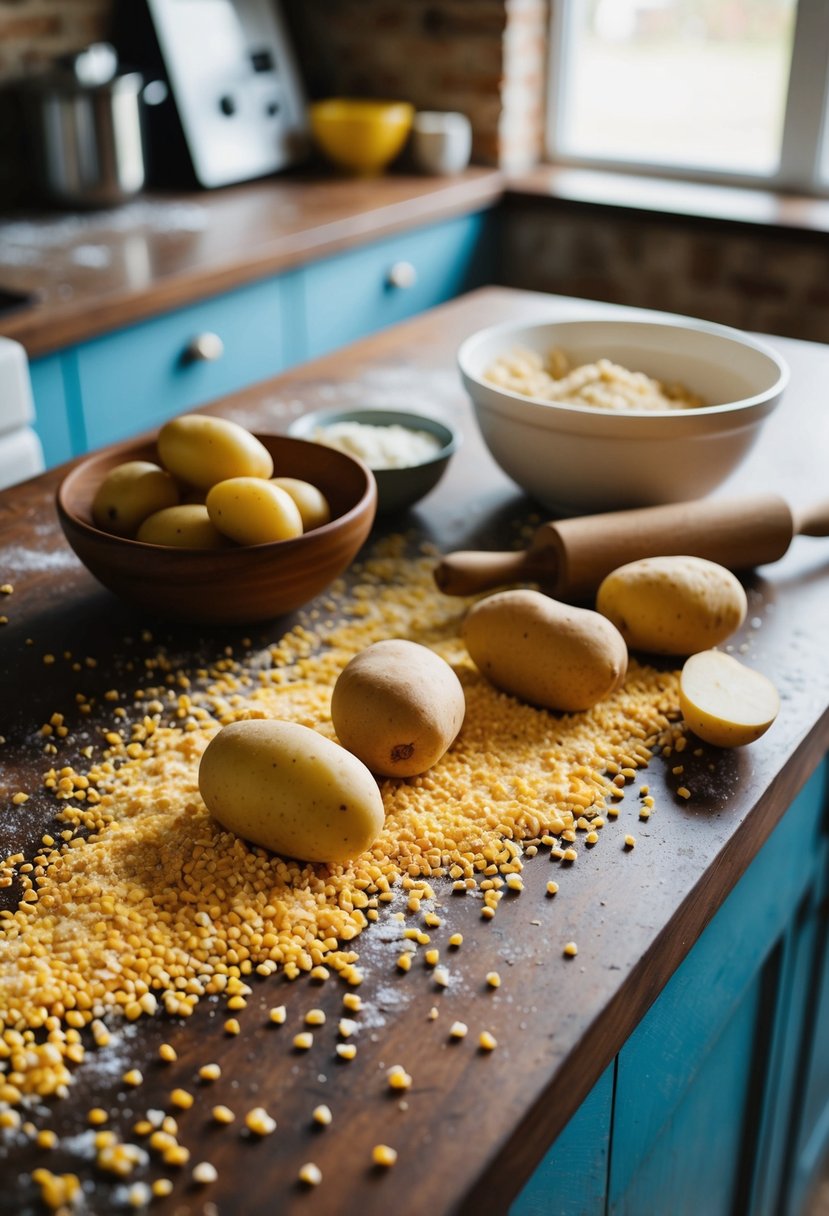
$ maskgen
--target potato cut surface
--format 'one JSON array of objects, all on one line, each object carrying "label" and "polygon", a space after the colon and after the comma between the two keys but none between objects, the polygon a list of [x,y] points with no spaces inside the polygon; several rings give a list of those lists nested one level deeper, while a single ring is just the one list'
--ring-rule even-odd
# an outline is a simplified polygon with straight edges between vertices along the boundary
[{"label": "potato cut surface", "polygon": [[680,680],[680,706],[686,726],[705,741],[717,746],[730,747],[746,745],[761,737],[775,720],[780,708],[779,696],[773,683],[764,675],[746,666],[728,654],[717,650],[709,650],[691,656],[684,665]]}]

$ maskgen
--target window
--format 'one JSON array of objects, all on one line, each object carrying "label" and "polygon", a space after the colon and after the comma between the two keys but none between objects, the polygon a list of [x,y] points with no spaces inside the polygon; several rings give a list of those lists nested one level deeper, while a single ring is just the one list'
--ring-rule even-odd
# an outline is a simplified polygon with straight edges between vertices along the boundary
[{"label": "window", "polygon": [[827,86],[829,79],[829,3],[825,0],[553,0],[548,151],[555,161],[648,171],[656,173],[829,193],[829,132]]}]

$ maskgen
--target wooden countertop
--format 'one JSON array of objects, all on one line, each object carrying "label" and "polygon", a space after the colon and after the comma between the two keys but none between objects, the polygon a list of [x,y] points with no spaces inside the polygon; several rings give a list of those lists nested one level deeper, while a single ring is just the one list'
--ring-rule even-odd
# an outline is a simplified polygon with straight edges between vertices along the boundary
[{"label": "wooden countertop", "polygon": [[[97,1211],[107,1211],[114,1184],[77,1155],[90,1106],[112,1110],[110,1126],[127,1136],[136,1110],[163,1106],[174,1084],[193,1089],[194,1068],[218,1053],[240,1109],[265,1101],[280,1123],[276,1133],[255,1145],[217,1133],[195,1109],[179,1120],[194,1161],[211,1159],[219,1168],[219,1181],[197,1193],[182,1176],[171,1199],[152,1203],[160,1213],[202,1212],[213,1202],[222,1216],[270,1211],[349,1215],[502,1212],[691,947],[828,749],[829,739],[829,541],[798,537],[783,560],[749,580],[750,618],[736,641],[782,690],[783,712],[769,733],[748,749],[687,757],[683,779],[694,792],[689,803],[679,798],[669,764],[656,758],[646,774],[659,811],[646,823],[636,823],[637,848],[623,853],[624,815],[636,820],[634,788],[609,839],[557,876],[561,888],[554,901],[543,897],[551,863],[541,855],[524,863],[522,896],[504,901],[492,923],[480,920],[480,901],[452,898],[447,879],[434,884],[448,926],[466,939],[451,964],[457,982],[438,999],[425,971],[408,975],[405,1002],[382,944],[382,925],[369,926],[359,940],[365,979],[360,990],[371,1032],[360,1034],[358,1059],[341,1068],[293,1056],[263,1024],[265,1008],[283,1000],[291,1012],[318,1005],[335,1024],[341,1012],[342,983],[263,981],[252,999],[243,1036],[222,1040],[207,1001],[186,1024],[155,1017],[135,1024],[125,1059],[112,1068],[83,1064],[70,1094],[47,1118],[60,1140],[48,1154],[15,1137],[5,1143],[7,1177],[20,1178],[38,1165],[96,1180]],[[458,422],[464,443],[439,488],[397,525],[440,547],[501,547],[538,516],[485,452],[454,366],[455,349],[465,335],[500,320],[596,314],[594,304],[488,288],[219,403],[217,411],[263,430],[283,429],[296,409],[394,396],[398,405],[423,406]],[[1,606],[9,621],[0,633],[0,678],[6,693],[2,715],[3,851],[36,849],[54,806],[39,784],[45,763],[38,728],[75,688],[69,660],[43,667],[42,654],[96,655],[99,665],[84,674],[87,689],[102,691],[125,673],[124,661],[147,623],[97,586],[65,548],[52,505],[59,469],[0,494],[0,581],[15,585]],[[829,447],[829,415],[820,405],[829,370],[829,350],[819,345],[774,339],[791,366],[791,384],[756,447],[722,494],[773,490],[802,505],[825,493],[825,454]],[[202,634],[152,623],[153,638],[190,669],[239,640],[241,632]],[[429,1033],[428,1010],[439,999],[444,1032],[453,1018],[490,1027],[500,1046],[488,1056]],[[385,1067],[401,1060],[416,1079],[403,1110],[382,1088]],[[367,1168],[369,1146],[385,1138],[399,1149],[398,1163],[386,1176]],[[308,1110],[320,1100],[337,1112],[335,1124],[320,1135],[308,1129]],[[323,1186],[303,1193],[295,1182],[298,1166],[311,1158],[322,1168]],[[0,1211],[28,1212],[33,1190],[23,1177],[14,1196],[0,1195]],[[125,1095],[119,1071],[130,1064],[144,1065],[141,1096]],[[159,1041],[173,1041],[180,1057],[174,1066],[153,1063]],[[24,812],[8,813],[7,800],[18,787],[33,792]],[[248,632],[256,643],[279,636],[280,623]],[[564,960],[560,944],[573,937],[580,943],[578,959]],[[491,969],[503,976],[502,989],[488,992],[482,978]]]},{"label": "wooden countertop", "polygon": [[471,168],[455,179],[392,174],[370,179],[291,174],[220,190],[188,193],[148,193],[117,209],[87,213],[55,213],[7,218],[0,223],[0,288],[35,296],[33,304],[0,315],[0,334],[20,341],[32,358],[237,286],[396,232],[491,206],[500,198],[504,179],[495,169]]}]

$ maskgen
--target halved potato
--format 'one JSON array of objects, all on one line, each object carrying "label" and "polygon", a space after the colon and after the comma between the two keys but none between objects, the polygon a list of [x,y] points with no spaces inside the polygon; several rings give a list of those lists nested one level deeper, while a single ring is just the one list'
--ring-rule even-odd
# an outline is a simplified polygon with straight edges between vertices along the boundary
[{"label": "halved potato", "polygon": [[774,684],[764,675],[746,666],[728,654],[718,650],[708,650],[693,655],[685,662],[680,679],[680,705],[685,725],[704,741],[720,747],[733,747],[746,745],[761,737],[773,723],[779,711],[780,699]]}]

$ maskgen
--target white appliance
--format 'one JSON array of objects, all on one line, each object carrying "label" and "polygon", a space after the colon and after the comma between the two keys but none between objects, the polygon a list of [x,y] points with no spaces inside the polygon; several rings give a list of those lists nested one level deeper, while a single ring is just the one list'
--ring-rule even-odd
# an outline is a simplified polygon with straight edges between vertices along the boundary
[{"label": "white appliance", "polygon": [[262,176],[288,166],[304,155],[307,146],[305,97],[278,0],[119,0],[114,12],[114,38],[121,60],[139,69],[147,81],[144,91],[148,176],[159,184],[179,183],[184,175],[201,187],[218,187]]},{"label": "white appliance", "polygon": [[0,488],[6,488],[44,470],[43,453],[39,438],[29,424],[34,420],[35,414],[27,356],[23,346],[10,339],[0,336]]}]

